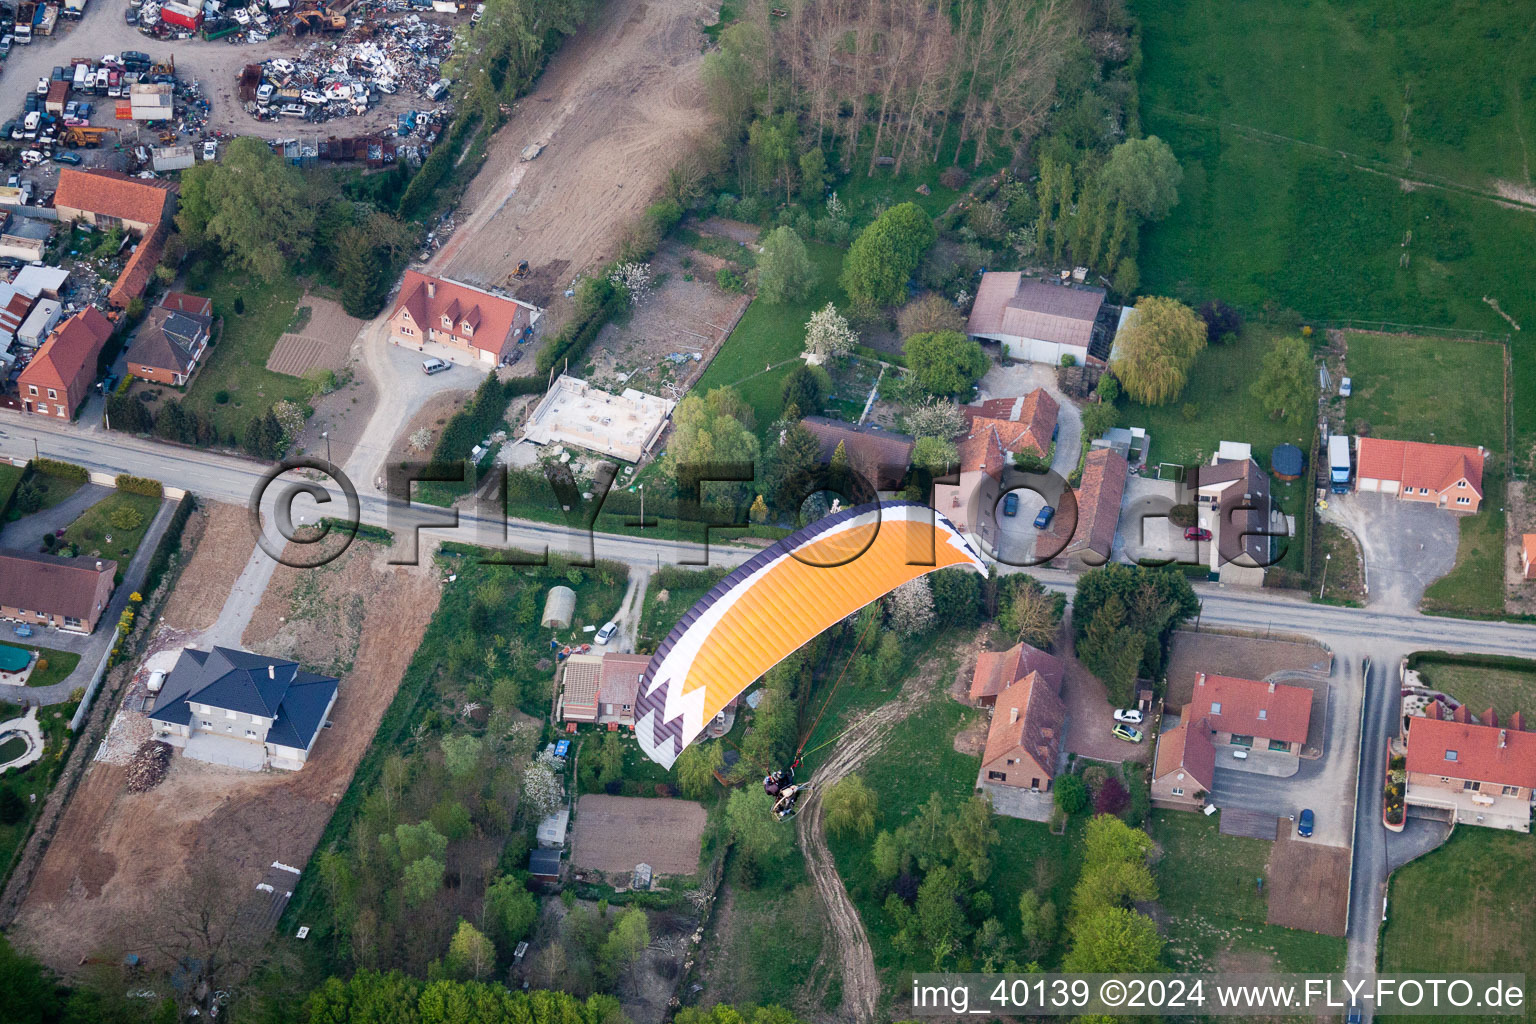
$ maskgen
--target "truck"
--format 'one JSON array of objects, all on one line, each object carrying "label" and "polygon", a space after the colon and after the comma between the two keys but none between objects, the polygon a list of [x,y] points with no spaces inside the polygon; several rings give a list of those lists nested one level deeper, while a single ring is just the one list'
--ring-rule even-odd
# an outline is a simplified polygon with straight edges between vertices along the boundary
[{"label": "truck", "polygon": [[62,16],[67,19],[76,20],[82,19],[87,6],[88,0],[63,0]]},{"label": "truck", "polygon": [[16,20],[13,34],[17,43],[30,44],[33,38],[33,26],[38,14],[39,4],[32,0],[20,0],[16,9]]},{"label": "truck", "polygon": [[1351,472],[1351,460],[1349,439],[1347,435],[1331,435],[1328,440],[1331,492],[1335,494],[1344,494],[1350,490]]},{"label": "truck", "polygon": [[34,19],[34,33],[42,36],[51,36],[58,21],[58,9],[51,5],[39,5],[37,14]]}]

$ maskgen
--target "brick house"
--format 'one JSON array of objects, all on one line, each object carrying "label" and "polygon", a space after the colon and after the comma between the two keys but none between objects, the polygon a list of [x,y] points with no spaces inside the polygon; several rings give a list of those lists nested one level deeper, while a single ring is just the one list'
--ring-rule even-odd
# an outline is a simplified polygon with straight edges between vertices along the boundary
[{"label": "brick house", "polygon": [[175,206],[175,185],[159,179],[140,179],[113,171],[98,169],[80,169],[62,168],[54,200],[59,221],[65,223],[83,222],[102,229],[121,227],[141,238],[154,234],[169,222]]},{"label": "brick house", "polygon": [[1410,716],[1407,731],[1405,804],[1434,810],[1457,822],[1529,833],[1533,793],[1536,789],[1536,733],[1523,731],[1523,717],[1517,712],[1502,724],[1493,708],[1475,717],[1463,705],[1452,712],[1437,701],[1431,704],[1425,716]]},{"label": "brick house", "polygon": [[133,376],[171,386],[182,386],[190,379],[207,347],[212,328],[211,303],[209,299],[169,292],[148,314],[136,333],[126,357],[128,369]]},{"label": "brick house", "polygon": [[1084,461],[1080,485],[1076,490],[1076,520],[1059,508],[1036,552],[1040,557],[1054,550],[1055,557],[1089,567],[1103,566],[1110,558],[1118,526],[1124,492],[1130,466],[1125,457],[1108,447],[1089,451]]},{"label": "brick house", "polygon": [[497,365],[515,349],[519,336],[532,325],[539,312],[536,307],[465,284],[408,270],[404,276],[397,304],[389,319],[391,342],[422,348],[428,342],[442,345],[488,365]]},{"label": "brick house", "polygon": [[143,235],[126,262],[122,271],[107,295],[110,308],[124,310],[136,299],[142,298],[146,291],[163,252],[167,228],[163,224]]},{"label": "brick house", "polygon": [[1187,721],[1207,720],[1215,744],[1246,748],[1260,747],[1273,751],[1299,754],[1307,738],[1312,698],[1311,689],[1278,683],[1199,673],[1196,677],[1192,698],[1181,714]]},{"label": "brick house", "polygon": [[1051,789],[1062,747],[1062,734],[1066,713],[1065,706],[1053,685],[1038,672],[1032,672],[997,695],[978,779],[978,788],[983,784],[1000,785],[1041,792]]},{"label": "brick house", "polygon": [[963,432],[954,439],[959,459],[958,484],[935,484],[934,507],[950,519],[963,534],[976,535],[989,542],[994,539],[986,536],[988,516],[1000,500],[1000,480],[1016,454],[1024,451],[1048,459],[1060,406],[1048,392],[1038,388],[1024,396],[992,400],[962,407],[968,424]]},{"label": "brick house", "polygon": [[1268,476],[1252,458],[1250,445],[1224,442],[1210,464],[1198,467],[1189,486],[1194,493],[1198,525],[1211,531],[1214,537],[1208,546],[1209,568],[1220,574],[1222,583],[1262,587],[1266,567],[1274,561],[1274,534],[1284,530],[1272,524],[1273,506]]},{"label": "brick house", "polygon": [[0,551],[0,618],[31,625],[38,625],[85,634],[91,633],[108,605],[115,585],[116,561],[102,559],[70,558],[11,550]]},{"label": "brick house", "polygon": [[94,307],[88,307],[59,326],[42,346],[28,366],[21,371],[17,383],[24,412],[69,420],[86,397],[96,376],[97,360],[113,329],[113,324]]},{"label": "brick house", "polygon": [[1153,805],[1192,810],[1202,806],[1214,783],[1215,751],[1209,719],[1201,718],[1193,722],[1186,720],[1158,736],[1150,793]]},{"label": "brick house", "polygon": [[995,707],[998,696],[1033,672],[1039,672],[1054,691],[1059,692],[1064,676],[1064,662],[1053,655],[1021,642],[1004,652],[982,652],[978,657],[969,693],[971,701],[978,706]]},{"label": "brick house", "polygon": [[1360,436],[1357,440],[1356,490],[1361,492],[1393,494],[1403,500],[1426,502],[1459,513],[1477,513],[1483,496],[1482,477],[1486,450],[1480,446],[1476,448],[1392,440]]},{"label": "brick house", "polygon": [[607,653],[602,656],[598,682],[597,703],[597,721],[601,724],[614,724],[634,728],[634,707],[641,676],[650,661],[650,656],[633,654]]}]

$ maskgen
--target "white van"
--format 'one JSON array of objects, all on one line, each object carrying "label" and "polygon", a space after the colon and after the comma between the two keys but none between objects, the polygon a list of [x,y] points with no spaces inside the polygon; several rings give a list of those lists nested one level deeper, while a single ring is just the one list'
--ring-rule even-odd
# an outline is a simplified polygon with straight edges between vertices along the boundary
[{"label": "white van", "polygon": [[422,362],[423,371],[428,375],[433,375],[447,370],[451,368],[452,364],[436,357],[430,357]]}]

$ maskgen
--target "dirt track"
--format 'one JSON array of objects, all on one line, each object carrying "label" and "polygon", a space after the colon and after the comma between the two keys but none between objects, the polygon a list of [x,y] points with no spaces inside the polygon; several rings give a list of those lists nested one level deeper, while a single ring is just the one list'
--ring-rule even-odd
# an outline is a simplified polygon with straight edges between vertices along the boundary
[{"label": "dirt track", "polygon": [[[431,262],[430,271],[485,287],[505,286],[518,260],[530,260],[533,276],[511,290],[544,307],[583,269],[610,254],[623,228],[650,203],[670,167],[710,126],[699,74],[702,58],[701,23],[714,20],[716,8],[698,0],[612,0],[593,23],[566,43],[540,78],[534,92],[518,102],[511,118],[497,133],[485,163],[462,203],[467,218]],[[547,147],[535,161],[521,162],[518,154],[532,142]]]}]

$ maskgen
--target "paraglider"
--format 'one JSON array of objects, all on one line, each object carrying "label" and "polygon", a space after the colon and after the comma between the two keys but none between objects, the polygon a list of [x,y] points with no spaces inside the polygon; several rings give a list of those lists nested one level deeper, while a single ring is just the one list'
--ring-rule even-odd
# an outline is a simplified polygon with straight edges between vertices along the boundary
[{"label": "paraglider", "polygon": [[[986,576],[986,565],[951,522],[926,505],[902,500],[865,504],[827,516],[768,547],[729,574],[685,614],[653,656],[641,678],[635,708],[636,736],[645,754],[669,769],[681,752],[733,697],[816,635],[907,582],[943,568],[968,566]],[[793,768],[770,774],[763,783],[770,796],[781,795],[793,778]]]},{"label": "paraglider", "polygon": [[785,786],[794,779],[794,764],[788,768],[777,770],[764,777],[764,788],[767,795],[777,797]]},{"label": "paraglider", "polygon": [[809,788],[809,784],[803,785],[792,785],[784,789],[775,802],[772,811],[777,821],[784,821],[795,813],[799,796],[801,792]]}]

